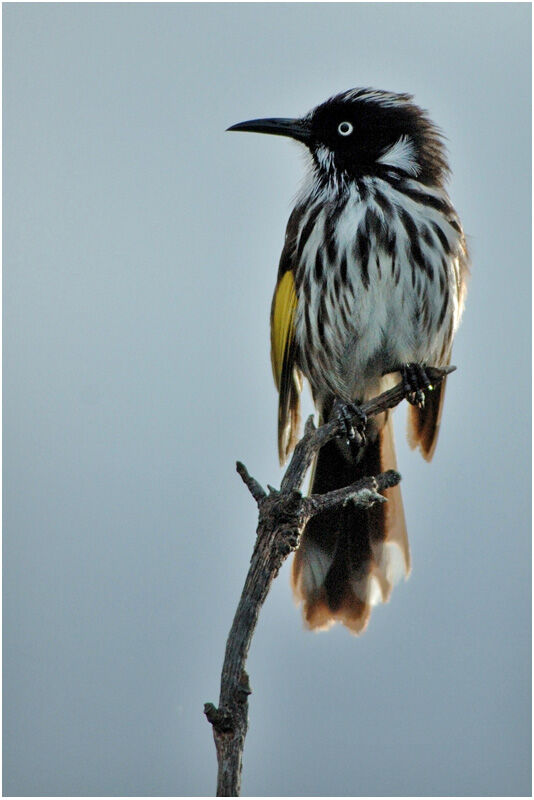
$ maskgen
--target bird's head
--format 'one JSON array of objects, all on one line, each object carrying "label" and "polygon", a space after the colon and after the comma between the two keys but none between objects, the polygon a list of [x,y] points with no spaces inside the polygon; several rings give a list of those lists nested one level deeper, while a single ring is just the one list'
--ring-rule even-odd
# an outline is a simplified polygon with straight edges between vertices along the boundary
[{"label": "bird's head", "polygon": [[441,135],[424,111],[414,104],[411,95],[366,89],[353,89],[335,96],[318,106],[305,116],[297,119],[275,118],[250,120],[230,127],[229,131],[247,131],[287,136],[305,144],[311,153],[318,179],[327,181],[334,179],[338,182],[354,180],[366,176],[389,178],[412,178],[429,185],[441,185],[448,171]]}]

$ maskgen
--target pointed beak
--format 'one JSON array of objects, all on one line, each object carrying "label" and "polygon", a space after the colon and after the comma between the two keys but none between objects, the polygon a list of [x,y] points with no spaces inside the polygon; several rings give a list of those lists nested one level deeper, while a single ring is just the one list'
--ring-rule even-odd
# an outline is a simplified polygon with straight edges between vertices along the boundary
[{"label": "pointed beak", "polygon": [[301,119],[274,118],[251,120],[239,123],[228,128],[227,131],[240,131],[262,133],[289,137],[307,144],[310,142],[311,134],[309,123]]}]

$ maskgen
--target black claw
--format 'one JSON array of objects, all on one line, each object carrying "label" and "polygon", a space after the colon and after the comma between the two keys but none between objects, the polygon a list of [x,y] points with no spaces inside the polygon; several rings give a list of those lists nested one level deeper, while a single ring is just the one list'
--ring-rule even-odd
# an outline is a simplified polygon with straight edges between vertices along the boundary
[{"label": "black claw", "polygon": [[423,409],[425,404],[425,396],[424,392],[420,389],[415,393],[415,402],[417,406],[421,409]]},{"label": "black claw", "polygon": [[354,446],[358,449],[364,445],[366,440],[365,431],[367,424],[367,417],[358,404],[350,403],[346,403],[336,400],[334,408],[334,412],[340,420],[343,426],[343,432],[341,436],[346,439],[347,443],[351,448]]},{"label": "black claw", "polygon": [[365,432],[367,425],[367,416],[360,406],[356,404],[350,404],[349,409],[354,419],[353,423],[355,426],[356,430],[363,442],[365,441]]},{"label": "black claw", "polygon": [[406,363],[401,369],[402,376],[406,398],[411,404],[417,406],[422,409],[425,403],[425,393],[433,389],[425,369],[424,365],[415,363]]}]

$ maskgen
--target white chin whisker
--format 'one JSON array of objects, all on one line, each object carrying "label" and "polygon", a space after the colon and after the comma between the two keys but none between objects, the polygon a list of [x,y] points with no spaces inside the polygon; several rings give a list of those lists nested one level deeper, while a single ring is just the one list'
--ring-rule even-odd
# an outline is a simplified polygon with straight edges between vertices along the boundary
[{"label": "white chin whisker", "polygon": [[319,167],[326,172],[330,172],[333,168],[333,152],[328,148],[324,146],[319,146],[316,151],[315,154]]},{"label": "white chin whisker", "polygon": [[321,145],[314,150],[313,157],[313,163],[315,168],[311,179],[314,184],[314,189],[313,194],[316,199],[326,200],[333,199],[346,192],[349,187],[349,181],[347,173],[336,166],[334,152],[329,148],[324,145]]}]

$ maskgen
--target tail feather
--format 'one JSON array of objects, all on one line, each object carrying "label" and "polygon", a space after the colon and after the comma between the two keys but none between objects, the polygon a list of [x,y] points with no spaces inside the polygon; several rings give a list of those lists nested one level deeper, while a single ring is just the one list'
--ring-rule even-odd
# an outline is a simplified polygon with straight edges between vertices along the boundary
[{"label": "tail feather", "polygon": [[[396,584],[402,576],[408,576],[411,568],[410,552],[401,489],[399,483],[395,486],[387,489],[383,493],[387,500],[383,507],[385,514],[385,534],[383,547],[388,554],[388,566],[393,583]],[[392,419],[390,416],[381,431],[381,457],[382,471],[397,468],[396,454],[394,444],[394,435]]]},{"label": "tail feather", "polygon": [[[319,514],[308,522],[292,564],[292,585],[297,602],[302,603],[305,622],[312,630],[326,629],[336,622],[342,623],[354,633],[361,633],[367,625],[373,604],[388,601],[393,586],[410,568],[409,547],[399,486],[383,491],[388,503],[375,505],[368,509],[361,509],[350,504],[340,509]],[[336,440],[321,448],[312,480],[312,493],[322,493],[345,486],[365,476],[396,468],[391,419],[386,419],[380,428],[370,425],[368,444],[356,463],[345,443]]]},{"label": "tail feather", "polygon": [[425,461],[431,461],[437,444],[444,401],[446,380],[444,380],[426,395],[424,407],[410,406],[408,420],[408,439],[411,449],[420,449]]}]

